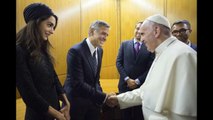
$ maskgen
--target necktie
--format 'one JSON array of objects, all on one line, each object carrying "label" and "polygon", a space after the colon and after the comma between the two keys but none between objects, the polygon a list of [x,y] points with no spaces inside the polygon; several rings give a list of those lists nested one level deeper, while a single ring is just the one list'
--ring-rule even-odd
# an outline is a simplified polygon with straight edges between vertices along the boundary
[{"label": "necktie", "polygon": [[97,65],[96,54],[96,49],[93,54],[93,57],[94,69],[96,75],[97,69],[97,67],[98,63]]},{"label": "necktie", "polygon": [[134,47],[135,49],[136,54],[138,54],[139,50],[140,44],[139,42],[136,42]]}]

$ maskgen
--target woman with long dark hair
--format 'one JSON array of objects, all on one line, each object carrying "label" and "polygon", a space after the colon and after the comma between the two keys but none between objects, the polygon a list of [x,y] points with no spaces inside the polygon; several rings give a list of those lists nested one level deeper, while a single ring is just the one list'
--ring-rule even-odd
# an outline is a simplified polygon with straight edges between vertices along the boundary
[{"label": "woman with long dark hair", "polygon": [[[25,120],[55,120],[53,119],[62,120],[70,120],[69,109],[70,111],[70,104],[67,98],[60,82],[54,69],[54,60],[49,51],[51,46],[48,37],[52,35],[57,25],[58,19],[57,17],[49,7],[44,4],[40,3],[34,3],[29,5],[25,8],[23,13],[25,22],[26,22],[26,26],[21,29],[16,35],[16,85],[24,102],[25,102],[26,106]],[[61,109],[59,100],[61,100],[65,106]]]}]

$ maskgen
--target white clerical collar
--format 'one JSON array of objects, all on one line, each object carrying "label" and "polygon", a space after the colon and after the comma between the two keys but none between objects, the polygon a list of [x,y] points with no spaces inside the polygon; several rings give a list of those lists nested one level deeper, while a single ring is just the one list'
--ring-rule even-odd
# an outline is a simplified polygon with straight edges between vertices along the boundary
[{"label": "white clerical collar", "polygon": [[86,40],[86,41],[90,50],[92,56],[95,50],[96,51],[97,51],[97,47],[95,48],[91,43],[88,37]]},{"label": "white clerical collar", "polygon": [[176,40],[175,37],[172,36],[170,37],[161,43],[155,50],[156,55],[158,56],[158,54],[159,54],[165,49],[173,42]]},{"label": "white clerical collar", "polygon": [[[138,42],[134,37],[134,45],[137,41]],[[140,45],[142,45],[142,43],[143,42],[139,41]]]}]

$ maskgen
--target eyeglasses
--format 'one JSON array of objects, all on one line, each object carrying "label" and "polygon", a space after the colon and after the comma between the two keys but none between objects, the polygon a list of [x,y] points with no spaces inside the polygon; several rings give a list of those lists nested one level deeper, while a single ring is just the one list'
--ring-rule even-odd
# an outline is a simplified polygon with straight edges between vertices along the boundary
[{"label": "eyeglasses", "polygon": [[177,35],[178,33],[182,34],[186,33],[187,30],[188,30],[190,29],[185,29],[183,28],[179,30],[176,30],[172,31],[173,36],[174,35]]}]

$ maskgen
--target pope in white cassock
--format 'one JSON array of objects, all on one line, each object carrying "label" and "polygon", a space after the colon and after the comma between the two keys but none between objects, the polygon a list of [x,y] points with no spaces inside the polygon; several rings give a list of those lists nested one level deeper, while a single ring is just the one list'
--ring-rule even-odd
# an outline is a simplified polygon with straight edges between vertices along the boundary
[{"label": "pope in white cassock", "polygon": [[185,44],[181,42],[171,35],[170,30],[170,24],[167,18],[161,15],[157,14],[147,18],[143,23],[140,29],[141,35],[141,40],[146,44],[148,51],[155,52],[156,56],[150,69],[144,84],[139,88],[116,96],[112,96],[107,99],[112,100],[112,106],[119,103],[120,109],[122,109],[142,104],[142,107],[145,120],[197,120],[197,52]]}]

